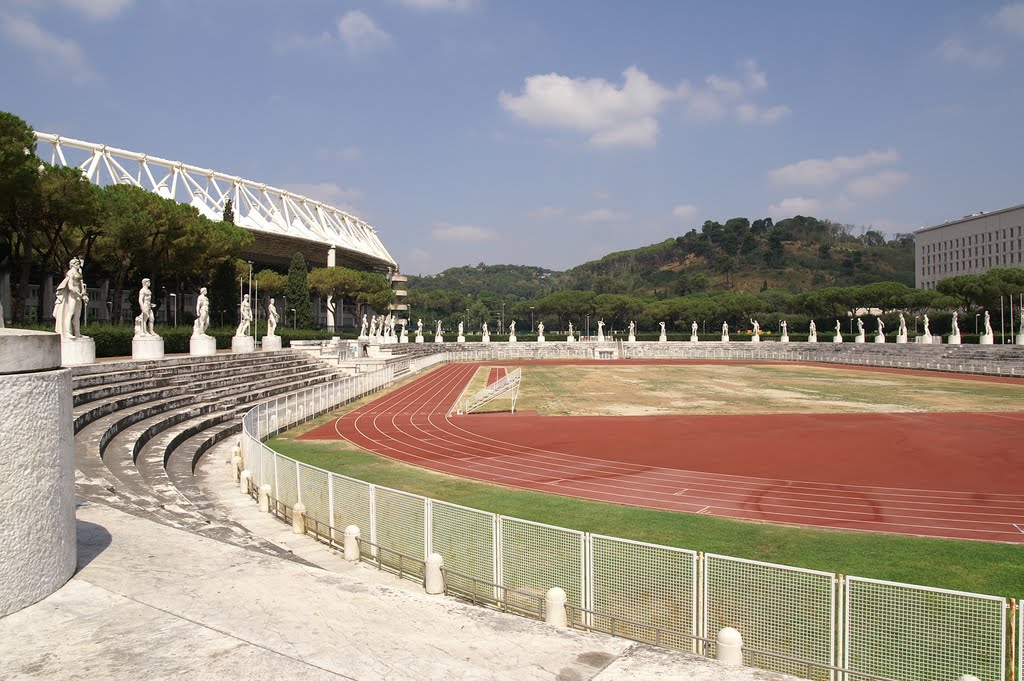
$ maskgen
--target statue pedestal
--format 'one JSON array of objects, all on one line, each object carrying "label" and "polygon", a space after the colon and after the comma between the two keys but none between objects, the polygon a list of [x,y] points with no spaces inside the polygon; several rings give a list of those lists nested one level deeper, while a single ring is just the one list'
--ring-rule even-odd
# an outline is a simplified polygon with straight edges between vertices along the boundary
[{"label": "statue pedestal", "polygon": [[511,343],[515,343],[517,342],[517,338],[514,334],[510,334],[508,338],[508,342]]},{"label": "statue pedestal", "polygon": [[435,343],[444,343],[444,339],[442,335],[435,335],[434,342]]},{"label": "statue pedestal", "polygon": [[265,351],[276,351],[282,349],[282,341],[281,337],[276,335],[272,336],[267,335],[262,338],[262,349]]},{"label": "statue pedestal", "polygon": [[253,336],[233,336],[231,346],[232,352],[239,353],[247,353],[255,351],[255,342]]},{"label": "statue pedestal", "polygon": [[810,334],[808,337],[807,342],[812,343],[817,343],[817,338],[816,334]]},{"label": "statue pedestal", "polygon": [[982,334],[979,338],[979,345],[994,345],[994,334]]},{"label": "statue pedestal", "polygon": [[699,342],[699,338],[696,334],[692,334],[689,340],[690,340],[691,343],[695,343]]},{"label": "statue pedestal", "polygon": [[457,338],[457,343],[464,343],[467,341],[466,340],[464,335],[459,335]]},{"label": "statue pedestal", "polygon": [[922,344],[933,344],[933,339],[930,334],[926,334],[919,337],[918,342]]},{"label": "statue pedestal", "polygon": [[424,338],[421,334],[417,334],[415,337],[415,343],[424,343]]},{"label": "statue pedestal", "polygon": [[729,342],[730,338],[728,334],[722,334],[721,338],[721,342]]},{"label": "statue pedestal", "polygon": [[603,333],[599,333],[597,337],[597,342],[603,342],[605,341],[605,337]]},{"label": "statue pedestal", "polygon": [[755,343],[759,343],[760,341],[760,336],[757,334],[755,334],[751,336],[750,342]]},{"label": "statue pedestal", "polygon": [[190,355],[195,356],[204,356],[215,355],[217,351],[216,340],[214,337],[205,334],[200,336],[192,336],[190,339]]},{"label": "statue pedestal", "polygon": [[145,337],[137,337],[132,339],[132,360],[139,360],[162,359],[164,356],[164,341],[162,337],[156,336],[149,336]]},{"label": "statue pedestal", "polygon": [[908,338],[906,334],[899,334],[896,339],[896,343],[899,344],[905,344],[908,342]]},{"label": "statue pedestal", "polygon": [[627,342],[632,343],[636,342],[636,338],[634,334],[629,334],[627,341]]},{"label": "statue pedestal", "polygon": [[369,340],[369,336],[365,334],[362,334],[358,336],[357,340],[359,341],[368,342]]},{"label": "statue pedestal", "polygon": [[789,337],[788,335],[784,335],[780,337],[780,342],[785,343],[789,343],[790,341]]},{"label": "statue pedestal", "polygon": [[577,342],[575,337],[570,335],[571,336],[567,336],[566,341],[568,343],[573,343]]},{"label": "statue pedestal", "polygon": [[855,338],[854,342],[857,343],[864,343],[866,342],[866,338],[864,334],[858,334]]},{"label": "statue pedestal", "polygon": [[1024,334],[1017,334],[1015,337],[1015,345],[1024,345]]},{"label": "statue pedestal", "polygon": [[80,337],[73,339],[61,338],[61,366],[68,367],[95,363],[96,357],[95,341],[90,337]]},{"label": "statue pedestal", "polygon": [[661,334],[659,337],[659,342],[667,342],[667,337],[665,334]]},{"label": "statue pedestal", "polygon": [[877,334],[874,338],[874,343],[878,344],[879,343],[883,344],[887,341],[886,340],[885,336],[881,334]]},{"label": "statue pedestal", "polygon": [[833,343],[843,343],[843,338],[841,334],[836,334],[833,339]]},{"label": "statue pedestal", "polygon": [[545,336],[541,335],[538,335],[536,340],[537,340],[538,343],[544,343],[545,341]]},{"label": "statue pedestal", "polygon": [[408,338],[407,333],[403,332],[401,336],[399,338],[399,344],[407,344],[408,342]]},{"label": "statue pedestal", "polygon": [[947,343],[951,345],[961,345],[961,336],[957,335],[949,335]]},{"label": "statue pedestal", "polygon": [[489,336],[483,336],[481,340],[482,343],[488,343],[491,341],[490,340]]}]

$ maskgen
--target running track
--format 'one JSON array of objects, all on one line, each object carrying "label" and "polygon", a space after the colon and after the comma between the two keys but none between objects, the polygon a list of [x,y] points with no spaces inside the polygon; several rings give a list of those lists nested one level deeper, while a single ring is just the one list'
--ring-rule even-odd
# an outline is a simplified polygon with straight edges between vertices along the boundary
[{"label": "running track", "polygon": [[449,474],[550,493],[653,508],[770,522],[914,535],[1024,543],[1024,453],[1020,444],[1024,413],[938,413],[711,416],[547,417],[521,413],[447,416],[480,364],[448,364],[308,433],[299,439],[345,439],[378,454]]}]

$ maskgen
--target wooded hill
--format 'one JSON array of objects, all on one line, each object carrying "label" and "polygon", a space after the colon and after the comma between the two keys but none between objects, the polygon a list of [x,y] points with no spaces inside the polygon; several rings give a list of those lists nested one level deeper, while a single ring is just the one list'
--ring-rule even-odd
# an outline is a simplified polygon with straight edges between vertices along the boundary
[{"label": "wooded hill", "polygon": [[757,291],[776,287],[793,293],[832,286],[846,287],[887,280],[914,286],[914,248],[912,235],[899,235],[890,241],[873,229],[856,236],[851,226],[804,216],[797,216],[774,223],[769,217],[751,222],[746,218],[733,218],[723,224],[711,220],[679,237],[641,248],[613,253],[562,272],[532,266],[479,264],[448,269],[434,276],[410,276],[409,290],[423,292],[451,292],[469,296],[494,295],[513,301],[538,298],[558,290],[574,289],[662,299],[696,293],[723,291]]}]

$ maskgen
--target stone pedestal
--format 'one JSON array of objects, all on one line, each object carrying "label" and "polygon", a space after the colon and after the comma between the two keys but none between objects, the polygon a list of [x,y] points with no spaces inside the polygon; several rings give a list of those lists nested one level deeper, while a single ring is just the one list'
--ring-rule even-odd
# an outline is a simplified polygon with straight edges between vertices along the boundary
[{"label": "stone pedestal", "polygon": [[14,329],[0,329],[0,454],[0,488],[3,492],[3,501],[0,505],[0,619],[39,601],[61,588],[74,573],[77,556],[75,509],[75,482],[71,371],[61,368],[63,344],[82,342],[62,339],[55,333]]},{"label": "stone pedestal", "polygon": [[979,338],[979,345],[994,345],[994,334],[982,334]]},{"label": "stone pedestal", "polygon": [[833,338],[833,343],[843,343],[843,338],[841,334],[836,334]]},{"label": "stone pedestal", "polygon": [[61,365],[68,367],[95,363],[96,357],[95,341],[89,337],[79,337],[75,339],[60,338]]},{"label": "stone pedestal", "polygon": [[457,343],[464,343],[467,341],[466,340],[464,335],[459,335],[457,338]]},{"label": "stone pedestal", "polygon": [[490,341],[490,340],[489,336],[483,336],[481,340],[482,343],[489,343]]},{"label": "stone pedestal", "polygon": [[277,351],[282,349],[282,341],[281,337],[276,335],[272,336],[267,335],[262,338],[262,349],[265,351]]},{"label": "stone pedestal", "polygon": [[930,334],[926,334],[919,337],[918,342],[922,344],[933,344],[933,339]]},{"label": "stone pedestal", "polygon": [[815,334],[810,334],[808,337],[807,342],[812,343],[816,343],[817,341],[817,335]]},{"label": "stone pedestal", "polygon": [[864,334],[858,334],[855,338],[854,342],[860,344],[862,344],[866,342],[866,338]]},{"label": "stone pedestal", "polygon": [[605,337],[603,333],[599,333],[597,337],[597,342],[603,342],[605,341]]},{"label": "stone pedestal", "polygon": [[207,335],[195,336],[190,338],[190,355],[195,356],[204,356],[215,355],[217,351],[216,340],[214,337]]},{"label": "stone pedestal", "polygon": [[780,337],[780,342],[785,343],[789,343],[790,339],[788,335],[784,335]]},{"label": "stone pedestal", "polygon": [[751,336],[750,342],[755,343],[759,343],[760,341],[760,336],[756,334],[755,334]]},{"label": "stone pedestal", "polygon": [[574,336],[570,335],[571,336],[567,336],[566,341],[568,343],[574,343],[576,342],[576,338]]},{"label": "stone pedestal", "polygon": [[444,340],[443,335],[435,335],[434,339],[434,343],[444,343]]},{"label": "stone pedestal", "polygon": [[694,335],[691,335],[690,340],[691,343],[695,343],[699,342],[699,338],[696,334],[692,334]]},{"label": "stone pedestal", "polygon": [[508,336],[508,342],[510,343],[516,343],[517,341],[517,337],[513,334]]},{"label": "stone pedestal", "polygon": [[255,344],[253,336],[232,336],[232,352],[239,353],[255,352]]},{"label": "stone pedestal", "polygon": [[721,338],[721,342],[729,342],[730,338],[728,334],[722,334]]},{"label": "stone pedestal", "polygon": [[908,338],[906,334],[898,334],[896,338],[896,343],[899,344],[905,344],[908,342]]},{"label": "stone pedestal", "polygon": [[664,334],[663,334],[659,336],[659,342],[667,342],[667,336]]},{"label": "stone pedestal", "polygon": [[1018,345],[1024,345],[1024,334],[1017,334],[1015,338],[1015,344]]},{"label": "stone pedestal", "polygon": [[886,340],[885,336],[881,334],[877,334],[874,338],[874,343],[879,344],[879,343],[883,344],[887,341]]},{"label": "stone pedestal", "polygon": [[537,342],[540,343],[544,343],[545,341],[545,336],[541,335],[538,335],[537,338]]},{"label": "stone pedestal", "polygon": [[408,342],[408,336],[407,334],[404,330],[399,338],[399,343],[402,344],[407,344]]},{"label": "stone pedestal", "polygon": [[415,343],[424,343],[424,338],[421,334],[417,334],[415,337]]},{"label": "stone pedestal", "polygon": [[947,342],[951,345],[961,345],[961,336],[957,335],[950,335]]},{"label": "stone pedestal", "polygon": [[627,342],[631,343],[635,343],[636,342],[636,338],[634,334],[629,334],[628,337]]},{"label": "stone pedestal", "polygon": [[137,360],[163,359],[164,355],[164,341],[162,337],[156,336],[147,336],[143,337],[134,337],[132,343],[132,359]]}]

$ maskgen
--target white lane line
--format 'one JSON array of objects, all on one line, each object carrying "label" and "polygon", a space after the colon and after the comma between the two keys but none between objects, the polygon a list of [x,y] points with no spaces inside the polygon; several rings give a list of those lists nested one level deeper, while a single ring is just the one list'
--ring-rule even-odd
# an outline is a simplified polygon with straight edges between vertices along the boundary
[{"label": "white lane line", "polygon": [[697,511],[696,510],[696,514],[704,514],[712,507],[710,506],[706,506],[701,509]]},{"label": "white lane line", "polygon": [[1023,528],[1019,525],[1015,523],[1012,523],[1012,524],[1019,532],[1024,533],[1024,528]]},{"label": "white lane line", "polygon": [[681,490],[673,493],[673,496],[682,496],[687,492],[689,488],[685,488]]}]

